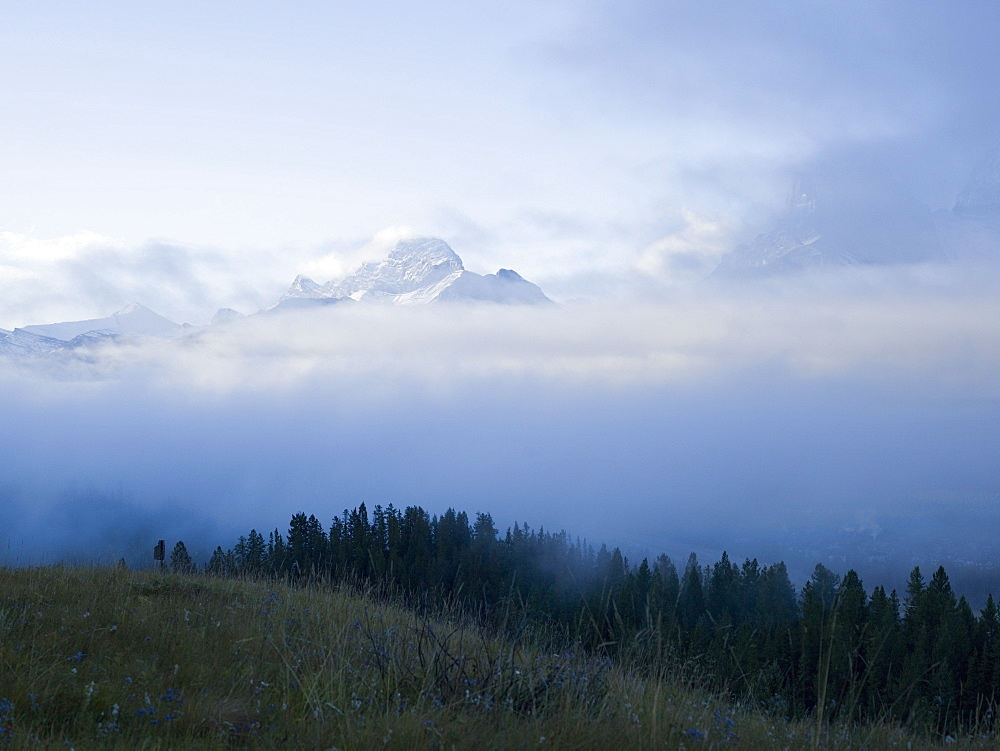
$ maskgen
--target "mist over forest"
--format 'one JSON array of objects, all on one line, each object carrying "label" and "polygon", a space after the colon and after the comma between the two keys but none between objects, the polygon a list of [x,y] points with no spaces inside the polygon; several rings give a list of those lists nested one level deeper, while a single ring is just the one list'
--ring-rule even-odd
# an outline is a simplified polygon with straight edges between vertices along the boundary
[{"label": "mist over forest", "polygon": [[632,561],[666,552],[679,561],[695,550],[705,559],[756,557],[768,563],[784,560],[797,584],[821,561],[834,570],[858,569],[867,584],[900,587],[913,564],[945,563],[960,588],[959,562],[969,563],[973,602],[994,584],[992,539],[1000,484],[997,389],[999,320],[995,277],[980,275],[973,281],[945,268],[863,270],[677,293],[657,304],[569,304],[542,308],[441,306],[424,308],[332,307],[241,319],[174,340],[113,341],[67,357],[12,360],[4,372],[4,562],[20,565],[91,559],[148,564],[152,539],[183,539],[198,559],[251,529],[285,531],[289,515],[306,509],[328,524],[334,515],[359,503],[489,512],[501,530],[517,522],[621,547]]}]

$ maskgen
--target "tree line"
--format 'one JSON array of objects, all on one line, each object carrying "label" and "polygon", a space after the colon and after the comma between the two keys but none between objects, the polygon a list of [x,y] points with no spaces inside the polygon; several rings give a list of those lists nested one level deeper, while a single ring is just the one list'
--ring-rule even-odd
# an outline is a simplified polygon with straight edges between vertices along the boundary
[{"label": "tree line", "polygon": [[[878,585],[869,594],[853,569],[842,576],[819,564],[800,592],[795,589],[782,562],[763,566],[754,558],[737,565],[724,553],[719,561],[703,566],[693,553],[680,568],[666,555],[632,565],[617,548],[596,547],[562,532],[554,533],[515,524],[500,535],[489,513],[470,516],[452,509],[437,517],[414,505],[405,509],[376,506],[370,515],[364,503],[335,517],[328,529],[313,515],[293,514],[286,534],[251,531],[227,551],[218,546],[205,570],[217,576],[280,577],[302,582],[374,584],[417,604],[457,603],[494,624],[516,611],[535,629],[543,628],[585,649],[602,652],[650,670],[680,670],[739,701],[751,701],[782,716],[818,715],[822,718],[863,721],[887,718],[914,723],[942,733],[961,727],[993,725],[993,702],[1000,688],[1000,613],[991,595],[977,617],[964,597],[957,597],[942,566],[928,580],[914,567],[902,598]],[[177,570],[192,571],[190,556],[175,549],[170,562]]]}]

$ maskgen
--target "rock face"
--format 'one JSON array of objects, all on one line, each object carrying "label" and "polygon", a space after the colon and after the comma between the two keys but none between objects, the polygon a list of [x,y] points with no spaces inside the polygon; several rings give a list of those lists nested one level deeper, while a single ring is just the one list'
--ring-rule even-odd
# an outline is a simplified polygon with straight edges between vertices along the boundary
[{"label": "rock face", "polygon": [[933,216],[928,208],[902,191],[883,191],[858,186],[821,189],[804,178],[796,178],[785,212],[772,231],[757,236],[751,243],[739,246],[723,257],[713,276],[730,277],[776,274],[807,269],[865,264],[886,264],[916,262],[943,258],[947,255],[938,239]]},{"label": "rock face", "polygon": [[306,277],[299,276],[274,308],[299,307],[311,304],[343,300],[400,305],[425,304],[440,301],[470,301],[509,304],[534,304],[551,302],[538,287],[511,270],[501,269],[495,274],[483,276],[465,269],[461,259],[446,242],[435,238],[420,238],[398,242],[383,261],[362,264],[355,272],[344,279],[321,285]]},{"label": "rock face", "polygon": [[957,216],[963,216],[985,218],[1000,218],[1000,148],[991,151],[984,155],[976,166],[968,181],[958,196],[952,212]]}]

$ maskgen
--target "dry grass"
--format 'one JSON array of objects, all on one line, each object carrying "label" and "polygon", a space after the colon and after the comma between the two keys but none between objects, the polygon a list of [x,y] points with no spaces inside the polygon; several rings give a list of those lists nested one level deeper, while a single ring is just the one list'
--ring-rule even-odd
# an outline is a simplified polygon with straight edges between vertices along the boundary
[{"label": "dry grass", "polygon": [[[484,631],[458,616],[421,617],[383,597],[360,594],[349,588],[295,588],[280,584],[122,570],[54,568],[0,569],[0,747],[161,748],[285,747],[326,749],[385,748],[808,748],[817,741],[829,748],[931,748],[942,744],[891,726],[830,727],[816,740],[814,722],[788,722],[776,714],[736,707],[672,676],[642,677],[607,660],[556,647],[537,637],[509,640]],[[970,735],[948,746],[993,746],[993,739]]]}]

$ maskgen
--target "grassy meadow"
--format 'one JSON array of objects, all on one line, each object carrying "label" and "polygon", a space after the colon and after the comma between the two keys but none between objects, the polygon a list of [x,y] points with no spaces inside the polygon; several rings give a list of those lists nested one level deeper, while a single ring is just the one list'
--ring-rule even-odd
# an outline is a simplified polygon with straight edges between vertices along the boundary
[{"label": "grassy meadow", "polygon": [[0,569],[0,747],[100,749],[273,748],[505,749],[536,748],[875,748],[996,747],[996,737],[975,732],[940,739],[886,723],[855,726],[786,720],[779,704],[751,707],[699,689],[700,677],[677,672],[656,675],[550,640],[536,629],[519,629],[515,617],[494,633],[483,629],[457,611],[423,615],[388,597],[350,587],[295,587],[280,583],[118,568],[55,567]]}]

